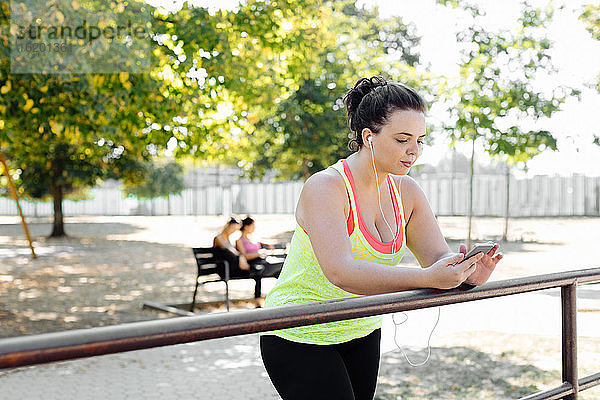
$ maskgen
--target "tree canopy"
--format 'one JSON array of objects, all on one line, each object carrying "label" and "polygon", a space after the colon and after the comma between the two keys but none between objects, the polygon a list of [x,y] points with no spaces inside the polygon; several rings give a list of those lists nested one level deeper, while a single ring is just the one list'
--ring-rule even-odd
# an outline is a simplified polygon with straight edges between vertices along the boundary
[{"label": "tree canopy", "polygon": [[[247,0],[232,10],[214,10],[182,2],[180,10],[170,11],[137,1],[128,2],[146,11],[147,19],[141,25],[148,34],[148,63],[146,72],[139,71],[142,56],[131,57],[120,48],[113,51],[101,41],[79,50],[78,70],[50,71],[17,74],[11,70],[10,2],[3,0],[1,4],[0,113],[0,150],[5,151],[22,194],[34,198],[53,197],[55,205],[55,235],[63,234],[61,205],[63,197],[108,178],[117,178],[131,185],[144,181],[146,162],[167,150],[178,158],[192,157],[203,161],[238,165],[249,176],[261,176],[268,170],[275,170],[279,178],[304,178],[350,153],[342,97],[359,77],[383,74],[417,88],[428,101],[453,87],[449,101],[453,121],[444,130],[456,141],[481,139],[487,152],[513,162],[523,162],[557,144],[549,131],[529,128],[514,121],[549,117],[574,90],[559,87],[550,93],[538,90],[530,82],[540,71],[553,72],[548,54],[551,44],[542,33],[553,12],[525,6],[518,32],[491,32],[476,23],[461,32],[458,38],[465,46],[459,81],[440,84],[439,77],[417,72],[419,39],[413,26],[396,17],[382,17],[377,8],[359,8],[353,0],[318,1],[304,0]],[[98,0],[64,2],[66,9],[58,10],[56,1],[44,0],[48,19],[70,23],[70,18],[106,4],[114,15],[127,8],[125,1],[102,2]],[[444,5],[465,8],[476,18],[484,14],[479,8],[460,0],[437,0]],[[115,62],[115,71],[94,72],[93,55],[102,54],[102,66]],[[597,9],[589,7],[582,17],[597,31]]]},{"label": "tree canopy", "polygon": [[179,193],[185,189],[183,178],[183,167],[176,162],[171,161],[161,163],[157,162],[149,162],[144,165],[145,174],[144,178],[141,182],[134,184],[129,184],[124,187],[124,195],[132,195],[140,199],[152,199],[156,197],[163,197],[168,198],[170,194],[175,194]]},{"label": "tree canopy", "polygon": [[241,165],[247,170],[259,175],[270,169],[275,169],[282,178],[306,178],[315,172],[326,167],[336,160],[348,155],[349,130],[346,124],[343,96],[359,77],[383,74],[413,86],[423,86],[424,77],[416,73],[415,66],[420,59],[414,50],[420,39],[414,34],[412,26],[405,25],[399,17],[381,19],[378,8],[368,9],[357,9],[353,0],[336,1],[329,9],[321,10],[325,23],[320,25],[319,40],[312,44],[309,57],[295,71],[295,84],[288,96],[266,111],[256,125],[254,132],[247,132],[249,146]]},{"label": "tree canopy", "polygon": [[[595,39],[600,40],[600,5],[586,5],[584,8],[580,18],[585,24],[587,29],[592,35]],[[600,135],[594,135],[593,143],[600,146]],[[600,74],[599,72],[597,84],[597,89],[600,93]]]},{"label": "tree canopy", "polygon": [[164,29],[165,45],[173,49],[181,61],[164,67],[183,82],[184,90],[193,91],[196,95],[185,114],[187,130],[172,133],[179,145],[175,150],[179,154],[192,154],[196,157],[235,164],[251,177],[260,176],[270,169],[275,169],[281,178],[305,177],[347,153],[348,130],[345,124],[341,97],[360,76],[384,73],[411,84],[421,83],[413,67],[419,59],[414,49],[418,41],[413,28],[404,24],[399,17],[382,19],[377,9],[357,8],[353,0],[339,0],[322,3],[297,0],[287,2],[255,1],[242,3],[236,11],[211,13],[203,8],[184,8],[174,13],[160,16],[165,22]]}]

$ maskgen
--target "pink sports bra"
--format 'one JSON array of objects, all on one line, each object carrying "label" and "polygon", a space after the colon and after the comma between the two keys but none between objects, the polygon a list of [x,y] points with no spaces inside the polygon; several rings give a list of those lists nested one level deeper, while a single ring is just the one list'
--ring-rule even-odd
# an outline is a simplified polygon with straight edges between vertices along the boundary
[{"label": "pink sports bra", "polygon": [[247,253],[253,253],[258,252],[258,250],[262,248],[261,244],[259,243],[253,243],[247,240],[242,236],[240,238],[245,249]]}]

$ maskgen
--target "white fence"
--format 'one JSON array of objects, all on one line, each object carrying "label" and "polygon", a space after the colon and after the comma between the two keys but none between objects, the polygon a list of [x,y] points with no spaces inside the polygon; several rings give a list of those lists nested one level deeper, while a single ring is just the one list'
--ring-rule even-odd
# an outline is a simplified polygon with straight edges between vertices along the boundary
[{"label": "white fence", "polygon": [[[537,176],[527,179],[518,179],[511,178],[509,207],[511,216],[522,217],[547,216],[600,216],[600,177],[587,177],[580,175],[574,175],[569,177],[549,176]],[[436,215],[466,215],[468,211],[468,177],[462,177],[454,179],[448,178],[431,177],[417,179],[427,196]],[[477,216],[504,216],[506,205],[506,177],[499,175],[474,176],[473,214]]]},{"label": "white fence", "polygon": [[[123,198],[120,189],[96,188],[92,190],[93,199],[80,201],[64,200],[63,207],[65,216],[91,215],[211,215],[278,213],[294,213],[303,182],[285,182],[280,183],[250,183],[227,186],[212,186],[184,190],[180,195],[172,195],[169,199],[161,198],[146,201],[133,198]],[[589,177],[575,175],[570,177],[541,176],[520,180],[511,179],[510,192],[510,216],[600,216],[600,177]],[[466,215],[468,210],[468,179],[465,175],[453,179],[449,177],[431,176],[416,178],[426,194],[436,215]],[[474,216],[504,216],[506,196],[506,185],[505,176],[475,176]],[[52,216],[52,203],[20,201],[25,216]],[[0,198],[0,215],[18,215],[14,201],[9,198]]]},{"label": "white fence", "polygon": [[[272,213],[293,213],[303,185],[303,182],[285,182],[287,183],[251,184],[239,184],[228,186],[209,186],[195,189],[189,188],[177,195],[172,195],[168,198],[157,198],[150,200],[138,200],[134,198],[123,198],[122,193],[118,188],[104,188],[98,187],[91,190],[93,199],[77,201],[63,200],[63,213],[67,216],[90,215],[218,215]],[[53,206],[51,202],[35,202],[20,200],[21,207],[25,216],[51,216],[53,212]],[[11,198],[0,197],[0,215],[19,215],[15,203]]]}]

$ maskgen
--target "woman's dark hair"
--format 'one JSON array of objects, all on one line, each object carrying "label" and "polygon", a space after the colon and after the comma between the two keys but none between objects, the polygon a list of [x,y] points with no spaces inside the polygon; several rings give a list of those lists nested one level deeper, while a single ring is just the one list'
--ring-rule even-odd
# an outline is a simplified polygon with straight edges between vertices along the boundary
[{"label": "woman's dark hair", "polygon": [[227,223],[226,225],[239,224],[241,224],[239,220],[234,217],[230,217],[230,218]]},{"label": "woman's dark hair", "polygon": [[244,231],[245,227],[249,226],[250,225],[256,221],[249,216],[245,217],[247,218],[242,219],[241,223],[241,227],[240,230],[243,231]]},{"label": "woman's dark hair", "polygon": [[379,75],[369,78],[362,78],[357,81],[352,89],[345,95],[344,99],[348,124],[353,136],[349,144],[351,150],[358,150],[364,145],[361,133],[364,128],[368,128],[375,133],[379,133],[381,127],[385,125],[393,112],[399,110],[411,110],[425,112],[426,105],[422,97],[413,89],[403,84],[393,81],[389,81]]}]

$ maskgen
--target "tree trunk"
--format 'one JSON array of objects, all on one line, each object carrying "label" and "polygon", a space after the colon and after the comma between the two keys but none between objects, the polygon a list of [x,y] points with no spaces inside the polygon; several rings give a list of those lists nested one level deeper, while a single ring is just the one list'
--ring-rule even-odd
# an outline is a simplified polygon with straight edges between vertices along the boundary
[{"label": "tree trunk", "polygon": [[198,207],[197,203],[198,191],[198,159],[195,155],[195,149],[194,152],[194,158],[193,181],[193,206],[194,222],[197,223],[198,221]]},{"label": "tree trunk", "polygon": [[502,239],[503,241],[507,241],[508,228],[510,207],[509,201],[510,199],[510,168],[508,164],[506,164],[506,176],[505,174],[506,180],[506,193],[505,210],[504,229]]},{"label": "tree trunk", "polygon": [[310,176],[308,166],[309,159],[306,155],[303,160],[303,180],[306,181]]},{"label": "tree trunk", "polygon": [[454,192],[456,173],[456,150],[457,149],[453,148],[452,153],[452,159],[451,180],[450,197],[451,207],[451,215],[456,215],[454,200]]},{"label": "tree trunk", "polygon": [[171,200],[170,195],[167,195],[168,207],[168,216],[172,215],[171,214]]},{"label": "tree trunk", "polygon": [[218,214],[216,215],[223,215],[223,191],[221,187],[221,176],[220,165],[217,165],[216,170],[216,185],[220,195],[220,199],[218,203]]},{"label": "tree trunk", "polygon": [[472,143],[472,151],[470,163],[469,189],[468,227],[467,242],[467,250],[471,250],[472,241],[471,237],[472,229],[473,204],[473,195],[474,187],[473,189],[474,177],[474,166],[475,146],[475,142],[476,138],[473,138]]},{"label": "tree trunk", "polygon": [[51,184],[51,193],[53,200],[54,218],[53,225],[53,229],[50,237],[61,237],[66,235],[64,228],[63,210],[62,206],[63,198],[63,189],[62,185],[56,184],[54,177]]},{"label": "tree trunk", "polygon": [[0,150],[0,167],[2,167],[1,171],[3,171],[7,178],[11,193],[15,201],[21,221],[22,226],[32,252],[32,257],[37,258],[35,251],[27,225],[19,202],[17,189],[12,180],[4,153]]}]

